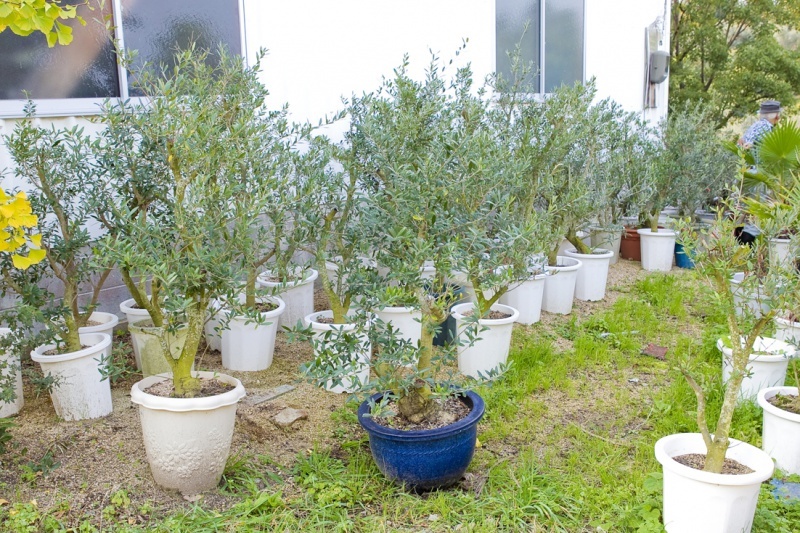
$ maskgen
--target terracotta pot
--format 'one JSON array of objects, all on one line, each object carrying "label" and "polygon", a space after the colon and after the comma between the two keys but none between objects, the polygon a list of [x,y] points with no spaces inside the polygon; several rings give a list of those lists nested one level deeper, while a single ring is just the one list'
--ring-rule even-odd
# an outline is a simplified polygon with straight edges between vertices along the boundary
[{"label": "terracotta pot", "polygon": [[620,243],[620,257],[630,260],[641,261],[640,235],[638,233],[637,228],[630,228],[626,227]]}]

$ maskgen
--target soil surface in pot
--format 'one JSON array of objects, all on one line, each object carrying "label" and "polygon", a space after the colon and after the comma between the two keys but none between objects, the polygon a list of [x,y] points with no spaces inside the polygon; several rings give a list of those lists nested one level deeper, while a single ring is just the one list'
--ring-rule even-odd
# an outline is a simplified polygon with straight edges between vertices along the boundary
[{"label": "soil surface in pot", "polygon": [[[201,386],[200,390],[194,397],[208,397],[222,394],[235,388],[232,384],[222,382],[216,379],[201,379]],[[164,380],[144,389],[144,392],[155,396],[164,397],[174,397],[174,388],[171,380]]]},{"label": "soil surface in pot", "polygon": [[780,409],[791,413],[800,415],[800,406],[796,396],[791,395],[778,394],[766,400],[770,403],[770,404]]},{"label": "soil surface in pot", "polygon": [[[499,320],[511,317],[512,315],[510,314],[492,310],[487,316],[483,317],[483,319],[495,320]],[[464,317],[468,317],[473,315],[474,310],[468,310],[462,313],[461,313]]]},{"label": "soil surface in pot", "polygon": [[275,303],[271,302],[257,302],[255,305],[255,309],[260,313],[265,313],[273,311],[278,309],[279,305]]},{"label": "soil surface in pot", "polygon": [[[684,454],[686,455],[676,456],[672,458],[679,463],[697,470],[703,470],[705,464],[706,454]],[[726,458],[724,462],[721,474],[728,475],[741,475],[751,473],[755,471],[733,459]]]},{"label": "soil surface in pot", "polygon": [[[52,349],[42,353],[42,355],[55,356],[59,355],[63,355],[70,352],[66,351],[66,347],[62,347],[64,348],[54,348]],[[81,345],[81,349],[85,349],[91,347],[88,345]]]},{"label": "soil surface in pot", "polygon": [[[464,418],[470,413],[471,409],[456,397],[434,400],[437,404],[437,409],[433,416],[421,423],[413,423],[405,419],[399,415],[387,417],[374,417],[373,420],[380,425],[394,429],[408,431],[436,429],[452,424]],[[388,402],[388,408],[393,412],[398,412],[394,401]]]}]

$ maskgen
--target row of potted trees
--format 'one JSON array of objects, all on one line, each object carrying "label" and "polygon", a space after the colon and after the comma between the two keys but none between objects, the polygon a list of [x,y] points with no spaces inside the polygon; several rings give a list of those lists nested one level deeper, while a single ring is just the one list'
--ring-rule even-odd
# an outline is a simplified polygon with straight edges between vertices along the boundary
[{"label": "row of potted trees", "polygon": [[[84,359],[105,405],[97,409],[56,407],[63,419],[101,416],[111,411],[108,381],[100,379],[110,339],[103,333],[88,333],[100,288],[114,266],[133,296],[126,308],[142,318],[131,326],[145,379],[132,387],[131,398],[140,408],[147,454],[157,483],[191,493],[214,487],[221,474],[233,429],[235,406],[245,391],[237,379],[192,370],[203,333],[217,334],[227,368],[254,370],[268,366],[276,326],[283,321],[292,336],[312,340],[315,356],[302,370],[307,378],[333,391],[376,392],[358,411],[380,468],[389,477],[424,490],[458,480],[471,458],[484,402],[472,392],[459,397],[470,414],[422,436],[378,423],[391,410],[409,424],[426,424],[440,415],[442,400],[463,390],[463,380],[443,378],[442,370],[457,358],[463,375],[488,379],[504,370],[512,325],[521,311],[503,303],[524,302],[523,287],[539,294],[545,311],[569,313],[573,298],[602,299],[608,263],[614,253],[589,248],[578,235],[592,219],[630,214],[657,188],[655,159],[679,157],[680,149],[668,156],[657,136],[611,101],[596,102],[593,84],[564,87],[542,102],[528,99],[524,85],[497,80],[477,88],[467,68],[447,79],[440,61],[433,59],[422,82],[409,76],[406,62],[376,92],[349,99],[347,109],[331,119],[349,118],[349,128],[341,144],[314,134],[312,127],[289,124],[286,107],[269,111],[257,69],[223,54],[219,64],[209,65],[201,51],[180,53],[176,68],[169,80],[143,75],[148,104],[108,103],[101,118],[104,128],[92,138],[79,129],[47,130],[25,120],[5,139],[21,177],[28,181],[47,260],[25,271],[13,271],[25,284],[3,284],[21,297],[16,332],[27,336],[12,346],[42,345],[33,358],[45,364],[64,358]],[[317,275],[332,309],[313,314],[290,301],[290,289],[309,288]],[[46,296],[37,274],[63,281],[60,301]],[[398,447],[415,461],[391,462],[391,451]],[[72,377],[64,372],[53,394],[54,403]],[[79,302],[78,293],[93,283],[92,301]],[[580,264],[602,263],[597,278]],[[575,251],[557,255],[565,237]],[[219,393],[204,392],[203,385],[215,380]],[[539,318],[536,309],[525,311],[530,323]],[[211,411],[222,413],[218,422],[208,424]],[[242,342],[243,331],[263,336]],[[563,290],[568,294],[565,305],[554,297]],[[156,391],[161,382],[168,382],[167,393]],[[633,183],[642,168],[647,180]],[[173,416],[195,425],[181,427]],[[88,395],[89,382],[76,387]]]}]

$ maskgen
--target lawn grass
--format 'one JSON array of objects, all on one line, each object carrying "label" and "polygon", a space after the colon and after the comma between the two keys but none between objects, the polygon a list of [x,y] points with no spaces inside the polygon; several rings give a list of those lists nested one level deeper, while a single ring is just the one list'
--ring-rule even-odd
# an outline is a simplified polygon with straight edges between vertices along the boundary
[{"label": "lawn grass", "polygon": [[[411,494],[385,480],[372,462],[366,436],[358,428],[354,401],[332,413],[337,446],[331,449],[317,448],[299,454],[292,466],[280,466],[267,455],[235,456],[229,460],[220,491],[236,495],[238,503],[222,511],[204,509],[201,502],[189,510],[161,517],[155,512],[146,526],[128,524],[125,518],[141,510],[129,509],[124,490],[112,497],[101,524],[84,522],[78,531],[161,531],[165,532],[260,531],[454,531],[477,532],[506,531],[661,531],[661,473],[653,453],[654,442],[666,434],[695,431],[695,397],[675,366],[685,360],[710,389],[709,410],[713,414],[721,402],[720,356],[714,344],[724,330],[722,319],[706,301],[707,289],[690,272],[679,275],[652,274],[632,285],[613,304],[588,314],[551,318],[544,324],[516,328],[511,355],[512,366],[502,380],[478,388],[488,408],[479,429],[480,442],[466,480],[458,487],[421,495]],[[791,532],[800,530],[800,504],[777,501],[764,485],[753,530],[757,532]],[[40,512],[30,503],[0,505],[0,516],[7,531],[46,531],[62,529],[56,512]],[[746,404],[737,409],[732,436],[760,446],[761,412],[755,405]],[[649,342],[668,348],[666,362],[640,353]]]}]

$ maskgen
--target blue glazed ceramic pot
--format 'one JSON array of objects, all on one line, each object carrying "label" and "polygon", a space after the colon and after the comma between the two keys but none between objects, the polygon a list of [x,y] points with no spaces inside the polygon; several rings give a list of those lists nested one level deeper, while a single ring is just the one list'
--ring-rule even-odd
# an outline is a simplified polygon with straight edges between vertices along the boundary
[{"label": "blue glazed ceramic pot", "polygon": [[684,248],[680,243],[675,243],[675,258],[676,264],[679,268],[690,269],[694,269],[694,263],[691,257],[689,256]]},{"label": "blue glazed ceramic pot", "polygon": [[[485,411],[484,400],[473,391],[467,391],[465,396],[459,399],[472,409],[468,416],[454,423],[444,427],[430,430],[408,431],[393,429],[378,424],[368,417],[363,416],[369,412],[369,402],[363,402],[358,409],[358,420],[369,436],[371,452],[378,467],[383,474],[394,481],[416,491],[422,491],[445,487],[458,482],[465,472],[473,456],[477,434],[477,425]],[[378,402],[383,395],[379,393],[372,396],[373,401]]]}]

